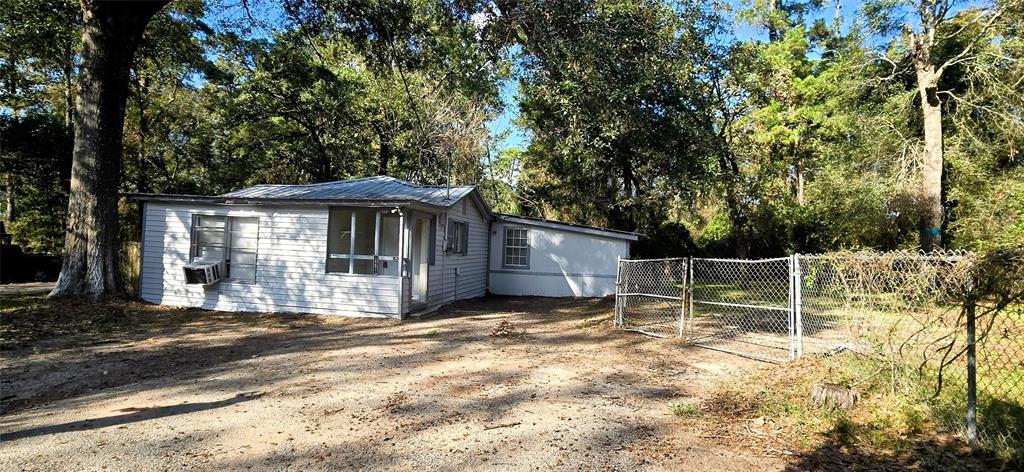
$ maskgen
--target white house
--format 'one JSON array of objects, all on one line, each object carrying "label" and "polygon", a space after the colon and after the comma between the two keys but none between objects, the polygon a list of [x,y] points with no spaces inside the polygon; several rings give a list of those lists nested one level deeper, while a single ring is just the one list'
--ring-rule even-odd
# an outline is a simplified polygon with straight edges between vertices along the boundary
[{"label": "white house", "polygon": [[130,194],[141,203],[142,231],[140,297],[152,303],[233,311],[294,312],[389,317],[430,312],[452,301],[483,296],[489,291],[496,294],[589,297],[613,294],[617,259],[629,257],[629,243],[638,239],[637,234],[492,213],[474,186],[423,186],[384,176],[307,185],[259,185],[217,196]]},{"label": "white house", "polygon": [[594,297],[614,294],[618,259],[629,257],[631,242],[637,240],[637,235],[633,233],[503,214],[495,214],[496,218],[491,223],[490,246],[497,249],[491,252],[489,267],[491,293],[505,295],[529,295],[553,297]]}]

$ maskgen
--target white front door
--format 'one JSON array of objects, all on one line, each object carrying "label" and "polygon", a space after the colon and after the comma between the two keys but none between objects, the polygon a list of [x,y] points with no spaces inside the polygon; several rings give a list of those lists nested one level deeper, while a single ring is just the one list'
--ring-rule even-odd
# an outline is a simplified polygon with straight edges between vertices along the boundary
[{"label": "white front door", "polygon": [[430,222],[428,218],[414,217],[411,227],[410,247],[411,251],[409,272],[410,276],[411,301],[415,303],[427,303],[427,287],[429,256],[429,236]]}]

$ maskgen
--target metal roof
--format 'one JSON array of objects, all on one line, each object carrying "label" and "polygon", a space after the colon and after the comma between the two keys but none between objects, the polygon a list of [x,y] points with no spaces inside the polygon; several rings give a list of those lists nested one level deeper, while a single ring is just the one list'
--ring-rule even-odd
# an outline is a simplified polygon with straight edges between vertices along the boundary
[{"label": "metal roof", "polygon": [[439,186],[414,184],[388,176],[376,176],[359,179],[300,185],[282,185],[262,184],[223,194],[219,197],[232,198],[270,200],[306,200],[323,201],[334,200],[357,201],[414,201],[442,207],[449,207],[473,191],[475,186]]},{"label": "metal roof", "polygon": [[637,241],[642,234],[638,233],[570,223],[562,222],[540,218],[505,214],[495,212],[494,215],[500,220],[509,222],[546,227],[576,232],[632,241]]},{"label": "metal roof", "polygon": [[412,205],[419,203],[435,207],[448,208],[467,196],[476,204],[486,220],[496,217],[505,221],[553,227],[559,229],[634,241],[643,235],[637,233],[499,213],[493,213],[474,186],[468,185],[446,187],[442,185],[419,185],[389,176],[375,176],[357,179],[311,184],[288,185],[262,184],[215,196],[132,193],[126,195],[134,199],[148,201],[165,201],[228,204],[352,204],[369,206]]}]

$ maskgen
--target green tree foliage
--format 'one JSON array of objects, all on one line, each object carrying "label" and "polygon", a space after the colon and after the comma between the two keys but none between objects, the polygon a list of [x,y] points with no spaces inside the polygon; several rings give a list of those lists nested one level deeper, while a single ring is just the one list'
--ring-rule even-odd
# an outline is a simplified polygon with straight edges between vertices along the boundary
[{"label": "green tree foliage", "polygon": [[[956,17],[945,27],[943,33],[963,35],[979,44],[972,60],[954,68],[946,79],[942,92],[947,110],[947,130],[945,145],[949,169],[948,190],[950,231],[957,246],[979,248],[1019,245],[1024,239],[1024,163],[1021,158],[1024,140],[1024,39],[1020,35],[1024,26],[1024,2],[1006,1],[1001,7],[1002,16],[993,27],[983,28],[970,11]],[[943,55],[949,57],[956,51],[962,51],[967,40],[961,37],[944,46]]]},{"label": "green tree foliage", "polygon": [[[733,156],[739,163],[744,217],[743,227],[730,229],[743,235],[738,243],[751,245],[755,254],[774,255],[793,251],[814,252],[843,247],[865,247],[892,248],[900,246],[913,232],[915,212],[885,151],[878,146],[877,133],[888,133],[876,116],[886,108],[877,98],[887,93],[873,85],[872,74],[878,71],[855,33],[845,37],[823,27],[820,21],[806,26],[801,16],[809,7],[803,3],[793,10],[778,9],[770,15],[769,42],[749,41],[734,45],[728,79],[739,92],[729,112],[734,118],[724,124]],[[764,18],[764,14],[747,12],[751,18]]]},{"label": "green tree foliage", "polygon": [[[458,2],[439,0],[299,0],[232,2],[177,0],[150,22],[132,68],[123,157],[122,190],[213,194],[257,183],[305,183],[383,174],[429,183],[478,183],[496,210],[639,231],[649,236],[635,248],[651,256],[693,253],[754,256],[867,247],[883,249],[917,246],[922,210],[920,202],[923,121],[908,39],[901,29],[912,3],[878,0],[833,18],[832,4],[820,1],[749,0],[732,13],[724,4],[657,0],[609,0]],[[930,54],[936,63],[951,61],[936,89],[942,104],[946,246],[980,248],[1017,244],[1024,239],[1024,173],[1019,152],[1024,145],[1024,44],[1020,35],[1024,12],[1019,0],[1001,0],[992,4],[947,3]],[[0,1],[0,179],[5,217],[20,243],[36,251],[59,252],[69,177],[72,96],[80,47],[80,6],[68,0]],[[501,89],[516,87],[517,122],[531,139],[520,148],[500,149],[487,124],[504,111]],[[126,205],[124,238],[134,237],[136,217]],[[753,35],[736,38],[733,20]]]},{"label": "green tree foliage", "polygon": [[[794,251],[806,252],[865,247],[884,249],[916,246],[919,222],[925,210],[920,195],[922,128],[916,82],[903,36],[893,33],[875,48],[881,29],[857,26],[842,36],[837,24],[827,29],[821,20],[807,21],[805,15],[817,6],[805,3],[755,2],[738,16],[766,30],[767,41],[754,39],[734,43],[722,85],[729,92],[721,102],[727,154],[736,161],[740,218],[723,219],[719,213],[728,211],[724,190],[688,216],[699,246],[710,252],[771,255]],[[1004,18],[999,25],[980,22],[977,10],[967,9],[950,17],[939,31],[933,57],[941,63],[953,59],[970,44],[975,44],[971,58],[954,64],[946,70],[938,90],[944,102],[947,212],[951,230],[945,242],[956,247],[1019,243],[1019,199],[1013,179],[1020,173],[1013,149],[1018,149],[1021,106],[1019,56],[1014,19]],[[871,4],[874,18],[899,12],[905,3]]]},{"label": "green tree foliage", "polygon": [[522,2],[508,17],[522,44],[524,70],[520,85],[522,122],[534,137],[523,158],[522,208],[529,213],[653,233],[667,220],[668,203],[689,196],[697,181],[708,176],[707,159],[712,132],[702,120],[703,88],[699,82],[710,47],[706,41],[714,24],[697,5],[670,5],[648,0],[599,0],[572,2]]},{"label": "green tree foliage", "polygon": [[350,2],[289,2],[291,14],[300,27],[297,33],[314,48],[320,59],[318,44],[340,46],[349,54],[340,64],[364,78],[366,84],[360,91],[369,129],[362,142],[370,142],[377,165],[355,172],[393,174],[424,182],[446,182],[450,172],[454,181],[477,182],[482,178],[482,158],[486,152],[487,132],[485,125],[498,111],[498,84],[508,73],[505,57],[505,43],[494,39],[492,29],[495,12],[488,5],[434,0],[367,0]]},{"label": "green tree foliage", "polygon": [[16,236],[14,243],[24,246],[27,251],[43,253],[59,254],[63,243],[65,215],[63,209],[66,205],[68,196],[67,186],[70,178],[71,143],[61,116],[50,113],[33,112],[15,117],[9,116],[0,116],[0,175],[6,175],[5,185],[8,191],[18,193],[9,209],[17,218],[11,219],[11,214],[4,215],[9,222],[8,231]]},{"label": "green tree foliage", "polygon": [[520,203],[521,194],[516,187],[518,180],[523,152],[517,148],[509,148],[498,152],[496,156],[488,156],[484,166],[486,174],[481,184],[481,191],[484,197],[492,206],[494,211],[509,214],[521,214]]},{"label": "green tree foliage", "polygon": [[34,252],[59,253],[63,240],[68,181],[70,177],[71,147],[71,113],[80,21],[80,10],[76,2],[57,0],[30,2],[2,0],[0,4],[0,183],[4,202],[0,208],[0,217],[8,222],[7,229],[16,236],[15,242]]},{"label": "green tree foliage", "polygon": [[872,33],[879,34],[900,30],[878,51],[879,62],[875,77],[889,94],[888,106],[878,114],[887,121],[890,130],[877,136],[891,151],[899,148],[901,172],[907,185],[920,187],[921,155],[927,144],[926,123],[921,116],[922,98],[915,95],[922,82],[920,71],[915,77],[915,44],[920,44],[923,25],[932,25],[933,44],[928,50],[928,60],[935,65],[933,91],[941,113],[942,145],[941,213],[944,227],[943,242],[952,247],[985,247],[1020,244],[1019,179],[1021,171],[1019,156],[1022,134],[1021,110],[1024,99],[1020,77],[1024,74],[1020,35],[1024,3],[1014,0],[968,4],[953,1],[928,0],[920,2],[892,1],[867,2],[866,7]]}]

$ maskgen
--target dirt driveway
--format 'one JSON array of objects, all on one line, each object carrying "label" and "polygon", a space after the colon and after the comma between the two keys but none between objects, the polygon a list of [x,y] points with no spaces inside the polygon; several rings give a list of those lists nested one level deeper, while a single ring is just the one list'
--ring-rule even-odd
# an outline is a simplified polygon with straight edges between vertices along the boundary
[{"label": "dirt driveway", "polygon": [[[721,441],[712,424],[673,414],[671,405],[696,405],[706,401],[711,387],[764,364],[611,329],[611,301],[529,298],[491,298],[457,305],[433,319],[402,322],[305,316],[277,316],[174,310],[131,304],[147,320],[113,332],[63,336],[2,350],[0,470],[361,469],[410,470],[778,470],[786,466],[783,451],[763,442]],[[512,322],[511,336],[490,336],[502,319]]]}]

